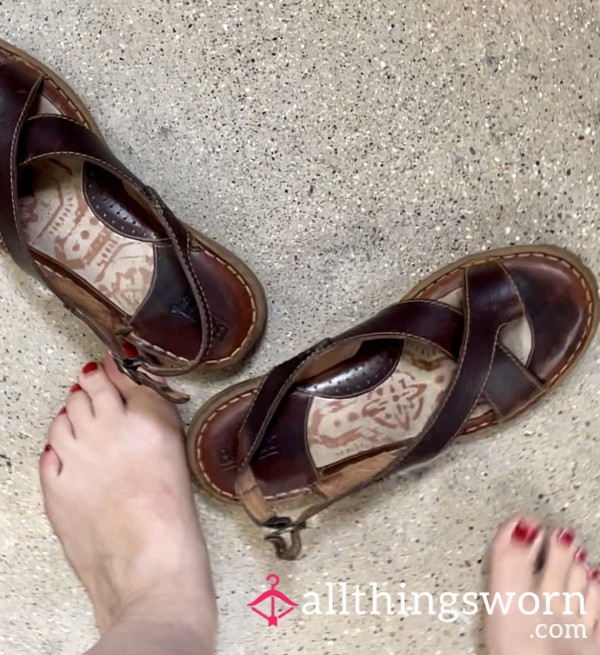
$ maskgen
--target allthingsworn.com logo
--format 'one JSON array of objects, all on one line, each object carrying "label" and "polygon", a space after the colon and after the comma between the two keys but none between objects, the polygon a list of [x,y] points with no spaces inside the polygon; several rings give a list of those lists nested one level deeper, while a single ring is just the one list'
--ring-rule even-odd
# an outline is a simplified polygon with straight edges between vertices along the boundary
[{"label": "allthingsworn.com logo", "polygon": [[396,616],[403,617],[429,615],[445,623],[457,622],[464,617],[474,617],[478,612],[507,614],[511,612],[518,612],[526,616],[536,616],[558,619],[556,607],[560,607],[560,622],[538,623],[533,637],[544,638],[586,638],[585,627],[579,622],[568,624],[561,617],[586,615],[583,593],[575,592],[534,594],[530,592],[520,594],[510,593],[467,592],[463,593],[445,592],[434,594],[427,592],[406,592],[406,583],[400,583],[399,590],[394,593],[380,590],[377,583],[371,582],[365,587],[344,582],[325,582],[323,593],[309,591],[303,594],[304,603],[298,604],[277,588],[280,584],[280,578],[272,573],[266,578],[271,587],[247,605],[250,609],[266,621],[269,627],[277,627],[280,620],[287,616],[297,608],[305,616]]}]

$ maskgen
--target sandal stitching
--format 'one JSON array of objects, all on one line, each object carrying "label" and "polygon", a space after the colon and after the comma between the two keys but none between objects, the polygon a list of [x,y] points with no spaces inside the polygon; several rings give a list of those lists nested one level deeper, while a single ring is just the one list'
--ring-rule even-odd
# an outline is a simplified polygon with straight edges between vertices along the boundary
[{"label": "sandal stitching", "polygon": [[203,424],[197,437],[196,444],[197,461],[205,480],[220,496],[224,496],[228,498],[235,499],[236,495],[223,491],[212,482],[208,475],[201,456],[200,449],[200,444],[203,436],[211,421],[220,413],[225,410],[231,405],[251,395],[255,396],[254,403],[258,394],[258,389],[245,392],[242,394],[231,399],[214,410]]},{"label": "sandal stitching", "polygon": [[[0,49],[7,54],[10,58],[27,67],[33,70],[42,77],[44,81],[48,81],[52,86],[66,101],[69,106],[74,110],[76,114],[87,127],[91,127],[90,125],[76,105],[50,74],[46,73],[42,68],[36,65],[29,59],[25,59],[17,53],[6,49],[0,46]],[[58,73],[55,77],[59,78]]]},{"label": "sandal stitching", "polygon": [[[265,375],[261,384],[240,428],[240,433],[242,432],[257,400],[263,387],[267,380],[268,375]],[[315,353],[310,353],[307,357],[303,358],[289,375],[281,386],[281,388],[286,387],[288,383],[313,355]],[[244,458],[244,459],[241,463],[239,468],[243,468],[248,465],[253,454],[250,450]]]},{"label": "sandal stitching", "polygon": [[[456,386],[464,365],[465,358],[463,358],[455,373],[453,379],[446,392],[443,400],[429,420],[427,424],[432,425],[439,417],[447,403],[449,397]],[[464,283],[464,298],[466,305],[466,310],[465,315],[470,317],[471,311],[471,300],[465,278]],[[495,352],[497,345],[500,332],[507,323],[503,322],[497,328],[494,339],[493,353]],[[457,429],[447,441],[441,452],[448,447],[460,432],[460,428]],[[489,362],[485,378],[487,381],[495,358],[492,355]],[[470,409],[466,414],[467,418],[470,416],[479,399],[479,397],[474,400]],[[503,273],[506,275],[506,271],[502,268]],[[492,258],[492,262],[498,258]]]},{"label": "sandal stitching", "polygon": [[[207,344],[204,352],[207,353],[211,347],[213,339],[212,328],[214,321],[211,310],[202,286],[195,271],[194,267],[188,263],[189,254],[191,249],[190,234],[186,229],[186,241],[187,255],[185,255],[176,238],[175,234],[170,225],[167,224],[167,228],[171,234],[176,247],[180,254],[185,267],[196,282],[197,289],[203,301],[209,321],[208,326]],[[165,213],[161,209],[161,213]]]},{"label": "sandal stitching", "polygon": [[[549,388],[564,372],[570,365],[573,359],[577,356],[588,336],[594,314],[593,309],[593,299],[590,288],[584,276],[571,264],[565,260],[545,253],[521,253],[502,257],[503,260],[519,258],[530,257],[546,258],[556,262],[570,269],[579,280],[586,297],[587,303],[586,307],[588,314],[585,331],[578,342],[572,354],[561,368],[546,384]],[[417,294],[417,298],[433,286],[462,268],[468,268],[475,265],[498,259],[494,257],[488,257],[468,263],[449,272],[437,279],[433,281]]]},{"label": "sandal stitching", "polygon": [[[546,258],[557,262],[570,269],[578,278],[585,293],[587,303],[586,307],[588,314],[585,331],[578,343],[572,355],[546,385],[543,390],[545,394],[570,365],[583,346],[588,336],[594,314],[593,309],[593,299],[590,287],[586,279],[575,266],[563,259],[544,253],[522,253],[501,257],[500,259],[510,259],[532,257]],[[222,490],[211,481],[203,464],[200,451],[200,442],[206,429],[215,416],[232,404],[257,391],[253,390],[235,397],[219,407],[210,414],[204,422],[196,439],[196,450],[198,465],[204,476],[204,481],[215,490],[217,494],[234,500],[238,500],[236,496]],[[418,293],[414,298],[419,298],[434,285],[460,270],[482,263],[497,260],[498,256],[479,259],[456,268],[433,281]],[[466,435],[500,423],[499,419],[492,419],[473,426],[464,430],[453,437]],[[268,498],[275,499],[305,493],[308,488],[287,493],[277,494]],[[527,406],[520,409],[517,413],[524,411]],[[425,297],[425,301],[432,300]],[[504,349],[511,355],[510,351]]]},{"label": "sandal stitching", "polygon": [[195,244],[199,246],[207,256],[214,258],[227,268],[238,280],[241,283],[250,299],[252,312],[252,316],[251,323],[243,340],[237,348],[230,354],[224,357],[217,359],[208,359],[204,362],[208,364],[221,362],[229,360],[242,350],[247,342],[250,338],[258,319],[258,314],[257,307],[252,290],[240,273],[230,264],[218,255],[209,250],[204,246],[195,240]]}]

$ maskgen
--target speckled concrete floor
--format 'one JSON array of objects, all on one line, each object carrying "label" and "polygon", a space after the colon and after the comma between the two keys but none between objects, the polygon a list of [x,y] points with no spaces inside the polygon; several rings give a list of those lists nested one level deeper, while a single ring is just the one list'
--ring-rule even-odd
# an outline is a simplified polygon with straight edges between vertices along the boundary
[{"label": "speckled concrete floor", "polygon": [[[239,253],[255,268],[270,295],[271,319],[263,347],[233,379],[259,373],[327,332],[333,333],[395,299],[425,273],[465,253],[510,243],[549,242],[573,248],[597,273],[600,269],[599,174],[596,138],[600,119],[600,5],[569,0],[380,2],[224,2],[161,0],[5,0],[0,7],[0,36],[24,47],[62,73],[88,102],[117,153],[147,182],[161,191],[178,215]],[[499,520],[516,509],[533,507],[549,520],[570,523],[593,545],[600,528],[598,346],[586,355],[576,375],[539,409],[493,437],[456,447],[427,472],[404,480],[393,478],[320,517],[306,536],[306,556],[297,563],[277,563],[242,514],[199,495],[198,504],[210,542],[222,615],[221,654],[344,653],[479,653],[480,626],[477,618],[446,624],[430,617],[346,617],[290,615],[274,630],[246,608],[272,571],[282,576],[282,589],[296,601],[309,590],[322,592],[325,582],[379,583],[380,589],[418,591],[483,589],[481,558]],[[0,261],[0,333],[3,337],[0,444],[0,653],[78,655],[94,640],[91,611],[43,517],[36,467],[46,428],[82,362],[101,353],[99,343],[51,297],[2,257]],[[194,375],[184,383],[199,404],[230,382],[227,377]]]}]

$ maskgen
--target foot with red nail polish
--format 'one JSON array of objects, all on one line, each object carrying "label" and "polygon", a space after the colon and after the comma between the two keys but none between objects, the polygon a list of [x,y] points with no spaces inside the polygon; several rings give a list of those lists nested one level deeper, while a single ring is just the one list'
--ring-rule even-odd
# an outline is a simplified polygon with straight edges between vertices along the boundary
[{"label": "foot with red nail polish", "polygon": [[511,519],[500,529],[494,541],[491,552],[490,600],[498,599],[496,609],[486,616],[485,634],[489,655],[600,655],[600,572],[586,564],[587,554],[579,543],[573,530],[568,528],[544,529],[540,520],[532,516],[518,516]]},{"label": "foot with red nail polish", "polygon": [[181,421],[175,408],[149,388],[139,386],[119,371],[112,357],[107,355],[103,365],[92,362],[83,367],[77,383],[69,392],[65,405],[50,425],[48,444],[41,457],[40,474],[47,515],[72,566],[89,594],[102,637],[89,655],[138,652],[136,644],[150,642],[157,647],[143,652],[206,655],[213,652],[216,628],[216,610],[207,553],[193,501],[191,484],[185,459]]}]

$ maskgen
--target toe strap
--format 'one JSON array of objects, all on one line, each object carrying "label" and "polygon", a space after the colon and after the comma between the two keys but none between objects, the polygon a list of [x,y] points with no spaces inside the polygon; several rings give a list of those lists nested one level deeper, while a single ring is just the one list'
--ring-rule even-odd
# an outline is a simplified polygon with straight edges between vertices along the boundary
[{"label": "toe strap", "polygon": [[524,306],[516,288],[503,266],[497,261],[466,269],[464,289],[464,329],[457,370],[450,388],[415,445],[406,453],[401,462],[403,468],[415,465],[440,453],[457,435],[471,414],[477,402],[482,396],[494,362],[501,329],[524,314]]}]

